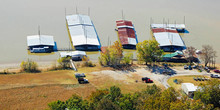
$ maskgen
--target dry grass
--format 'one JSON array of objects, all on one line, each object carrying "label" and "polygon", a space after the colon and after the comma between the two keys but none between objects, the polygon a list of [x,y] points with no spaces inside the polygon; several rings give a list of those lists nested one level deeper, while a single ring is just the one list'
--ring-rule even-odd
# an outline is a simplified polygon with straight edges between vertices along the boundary
[{"label": "dry grass", "polygon": [[25,73],[9,75],[0,75],[0,89],[4,89],[16,87],[20,87],[34,85],[54,84],[76,84],[77,82],[74,77],[73,72],[69,71],[53,71],[53,72],[35,73],[36,74]]},{"label": "dry grass", "polygon": [[[0,97],[1,97],[0,101],[1,109],[47,109],[47,103],[58,100],[65,100],[69,98],[74,94],[78,94],[84,98],[88,98],[92,91],[94,91],[97,89],[105,89],[115,85],[121,88],[122,93],[133,93],[140,90],[145,89],[149,85],[153,85],[151,84],[142,83],[140,80],[142,76],[138,75],[138,73],[120,74],[122,78],[118,80],[107,75],[94,74],[90,72],[96,72],[105,70],[112,71],[112,68],[104,68],[100,66],[94,67],[85,67],[79,68],[78,73],[86,73],[87,78],[90,83],[86,84],[79,85],[77,81],[74,76],[74,72],[69,70],[61,71],[55,71],[45,72],[34,74],[26,73],[7,75],[0,75]],[[134,82],[139,79],[138,83]],[[161,85],[158,86],[162,87]]]},{"label": "dry grass", "polygon": [[177,84],[173,82],[174,79],[181,80],[182,80],[182,83],[192,83],[196,86],[197,86],[202,83],[206,83],[208,81],[196,81],[192,78],[195,77],[201,77],[210,78],[207,76],[202,76],[198,75],[200,76],[196,75],[191,75],[189,76],[178,76],[172,77],[169,79],[168,80],[168,84],[172,87],[174,87],[177,91],[181,90],[181,84]]},{"label": "dry grass", "polygon": [[12,89],[0,90],[0,101],[1,109],[9,110],[10,109],[25,109],[29,110],[36,109],[44,109],[48,108],[47,105],[50,102],[58,100],[62,100],[62,101],[66,100],[72,96],[73,94],[77,94],[81,96],[83,96],[83,98],[87,98],[90,94],[91,92],[96,90],[96,88],[95,88],[89,84],[87,85],[80,85],[76,84],[78,85],[52,85],[38,86],[19,88]]}]

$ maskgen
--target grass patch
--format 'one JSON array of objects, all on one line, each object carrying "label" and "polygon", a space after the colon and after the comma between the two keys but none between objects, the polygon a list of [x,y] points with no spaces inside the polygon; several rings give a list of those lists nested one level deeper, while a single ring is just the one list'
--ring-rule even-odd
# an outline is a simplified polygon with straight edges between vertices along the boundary
[{"label": "grass patch", "polygon": [[181,84],[178,84],[174,83],[174,81],[175,79],[183,81],[181,82],[183,83],[192,83],[196,86],[197,86],[202,83],[206,83],[208,81],[196,81],[192,78],[195,77],[201,77],[210,78],[208,76],[196,75],[188,75],[186,76],[178,76],[172,77],[169,79],[168,80],[168,84],[172,87],[176,89],[177,91],[181,90]]}]

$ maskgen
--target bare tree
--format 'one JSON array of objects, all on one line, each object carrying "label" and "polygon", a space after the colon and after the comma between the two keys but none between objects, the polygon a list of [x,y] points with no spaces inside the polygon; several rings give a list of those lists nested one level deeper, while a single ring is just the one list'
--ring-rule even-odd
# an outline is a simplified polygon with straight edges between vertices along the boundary
[{"label": "bare tree", "polygon": [[216,55],[216,51],[213,51],[215,50],[211,47],[213,46],[207,45],[203,45],[202,48],[203,48],[202,51],[201,58],[204,62],[206,67],[207,66],[209,62],[210,64],[214,58],[215,59],[217,56]]},{"label": "bare tree", "polygon": [[196,50],[194,47],[190,46],[189,48],[188,46],[185,52],[185,56],[186,56],[188,61],[190,64],[191,65],[192,65],[192,61],[193,62],[195,58],[195,54]]}]

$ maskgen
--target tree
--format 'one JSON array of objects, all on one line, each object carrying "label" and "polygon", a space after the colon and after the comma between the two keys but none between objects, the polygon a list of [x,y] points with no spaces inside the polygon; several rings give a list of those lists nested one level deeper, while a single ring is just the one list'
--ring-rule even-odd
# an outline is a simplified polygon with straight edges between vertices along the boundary
[{"label": "tree", "polygon": [[207,45],[203,45],[202,48],[203,48],[202,51],[201,58],[204,62],[206,67],[207,66],[209,62],[210,64],[213,58],[214,60],[217,56],[216,55],[216,51],[213,51],[215,50],[211,47],[213,46]]},{"label": "tree", "polygon": [[101,100],[110,92],[107,90],[95,90],[97,91],[93,92],[92,93],[89,97],[90,105],[90,109],[95,109],[100,101]]},{"label": "tree", "polygon": [[136,93],[132,94],[126,94],[122,95],[120,99],[119,100],[119,105],[121,109],[126,110],[134,110],[135,109],[137,104],[138,94],[134,94]]},{"label": "tree", "polygon": [[22,73],[23,72],[36,73],[41,71],[39,70],[38,67],[37,63],[28,59],[27,61],[23,61],[20,65]]},{"label": "tree", "polygon": [[87,110],[88,108],[88,102],[87,101],[82,99],[82,98],[77,95],[74,94],[71,98],[66,101],[65,104],[68,109],[71,109],[76,110],[74,109],[80,110],[78,109],[83,110]]},{"label": "tree", "polygon": [[119,98],[122,94],[121,93],[121,89],[120,88],[116,86],[111,86],[113,87],[110,87],[109,99],[111,99],[114,103],[114,101],[119,99]]},{"label": "tree", "polygon": [[60,68],[65,69],[66,69],[70,68],[70,61],[71,57],[61,57],[63,58],[59,58],[57,61],[59,64]]},{"label": "tree", "polygon": [[97,108],[95,109],[98,110],[120,110],[120,107],[114,103],[110,100],[106,98],[103,98],[98,104]]},{"label": "tree", "polygon": [[101,56],[99,57],[99,61],[101,65],[106,66],[110,66],[115,67],[119,65],[120,65],[121,61],[123,57],[123,50],[122,46],[120,42],[117,41],[113,43],[115,44],[113,45],[109,47],[108,47],[104,53],[101,53]]},{"label": "tree", "polygon": [[187,59],[190,64],[191,66],[192,64],[192,63],[195,58],[194,56],[196,52],[196,49],[194,47],[190,46],[189,48],[188,46],[185,52]]},{"label": "tree", "polygon": [[55,101],[48,104],[48,105],[51,110],[65,110],[66,107],[65,102],[58,100],[59,101]]},{"label": "tree", "polygon": [[126,53],[123,58],[123,61],[125,65],[129,65],[132,61],[133,55],[133,53]]},{"label": "tree", "polygon": [[220,101],[219,103],[220,97],[220,81],[217,79],[213,79],[215,80],[211,80],[206,83],[208,84],[201,84],[197,90],[194,94],[194,98],[195,100],[199,100],[199,99],[204,103],[207,105],[209,104],[213,104],[215,108],[216,107],[220,107]]},{"label": "tree", "polygon": [[147,66],[148,62],[150,62],[150,64],[154,61],[155,61],[161,58],[162,54],[163,54],[163,50],[158,46],[160,44],[155,40],[146,40],[142,42],[139,42],[136,47],[137,49],[137,53],[138,61],[143,62],[145,62]]}]

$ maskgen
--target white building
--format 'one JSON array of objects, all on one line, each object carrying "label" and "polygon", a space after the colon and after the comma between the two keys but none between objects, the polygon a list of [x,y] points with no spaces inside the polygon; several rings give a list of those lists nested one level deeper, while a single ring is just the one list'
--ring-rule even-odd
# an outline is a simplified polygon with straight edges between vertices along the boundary
[{"label": "white building", "polygon": [[191,83],[182,83],[181,87],[184,93],[186,93],[189,97],[193,97],[194,96],[194,92],[197,90],[197,86],[193,86],[195,85]]}]

